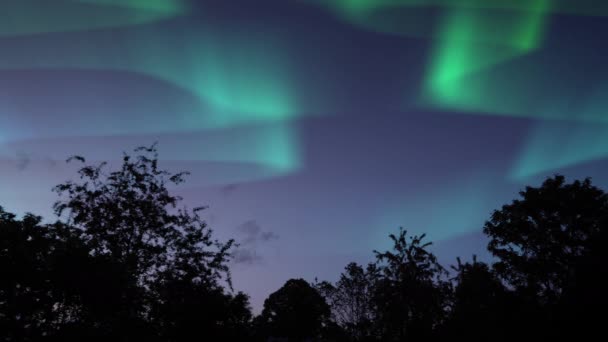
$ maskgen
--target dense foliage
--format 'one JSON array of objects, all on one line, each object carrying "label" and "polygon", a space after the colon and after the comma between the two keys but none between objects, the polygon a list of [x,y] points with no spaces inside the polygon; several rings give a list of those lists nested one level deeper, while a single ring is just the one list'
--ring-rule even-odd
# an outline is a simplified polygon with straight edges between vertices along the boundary
[{"label": "dense foliage", "polygon": [[233,292],[229,264],[235,241],[215,241],[212,231],[197,213],[203,208],[189,209],[180,205],[181,198],[171,194],[168,186],[183,183],[186,173],[170,173],[159,168],[156,147],[137,148],[137,156],[124,155],[120,168],[109,172],[106,164],[87,165],[81,156],[70,160],[84,163],[76,179],[56,186],[60,198],[54,205],[58,220],[50,225],[31,213],[20,218],[0,209],[0,341],[76,340],[159,341],[191,341],[196,336],[209,341],[396,341],[447,338],[507,340],[524,337],[543,339],[574,334],[580,338],[602,334],[603,311],[608,303],[606,293],[608,275],[606,263],[608,211],[608,195],[587,180],[568,183],[562,175],[549,178],[539,187],[528,187],[520,193],[521,197],[495,211],[482,229],[489,239],[488,249],[495,256],[494,263],[458,260],[450,272],[439,264],[424,236],[410,236],[402,229],[390,237],[394,247],[383,252],[374,251],[376,261],[364,266],[350,262],[335,283],[325,281],[310,283],[302,279],[291,279],[266,299],[262,313],[254,318],[246,294]]}]

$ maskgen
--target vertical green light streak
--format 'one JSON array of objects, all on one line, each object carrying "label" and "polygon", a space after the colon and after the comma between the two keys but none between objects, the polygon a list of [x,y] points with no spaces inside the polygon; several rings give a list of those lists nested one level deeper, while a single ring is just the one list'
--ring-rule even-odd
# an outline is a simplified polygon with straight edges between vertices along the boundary
[{"label": "vertical green light streak", "polygon": [[550,121],[545,121],[537,125],[531,132],[522,152],[518,158],[510,175],[513,180],[524,181],[530,177],[572,166],[580,163],[603,159],[608,155],[608,124],[590,123],[570,123]]},{"label": "vertical green light streak", "polygon": [[[299,111],[296,91],[292,83],[289,59],[279,43],[268,36],[253,33],[247,38],[220,32],[204,32],[199,27],[176,38],[175,32],[164,32],[162,27],[145,27],[126,33],[118,39],[101,33],[97,36],[93,34],[81,35],[72,32],[68,39],[49,39],[40,43],[35,38],[28,44],[20,44],[19,50],[8,51],[0,57],[0,69],[37,68],[62,68],[119,71],[140,73],[168,83],[195,96],[201,103],[201,115],[194,117],[190,116],[187,123],[192,129],[211,128],[223,128],[256,123],[281,121],[293,119]],[[45,48],[52,45],[53,49]]]},{"label": "vertical green light streak", "polygon": [[474,76],[498,64],[531,51],[539,46],[544,32],[546,13],[549,9],[550,0],[532,0],[527,11],[502,13],[492,16],[483,11],[464,9],[453,10],[448,14],[443,26],[440,30],[438,42],[432,56],[429,70],[424,87],[424,102],[429,102],[433,105],[461,110],[492,111],[498,106],[490,101],[485,91],[492,88],[492,80],[488,78],[472,87],[468,81],[470,76]]},{"label": "vertical green light streak", "polygon": [[382,205],[373,225],[379,228],[371,239],[381,241],[386,232],[400,226],[413,230],[418,234],[426,234],[434,241],[445,239],[476,230],[483,225],[484,216],[493,209],[493,193],[495,182],[490,175],[489,170],[478,172],[479,168],[474,170],[468,175],[462,175],[457,183],[444,183],[420,196],[394,199]]},{"label": "vertical green light streak", "polygon": [[[272,123],[274,124],[257,125],[222,134],[219,130],[208,143],[214,148],[206,148],[202,160],[208,160],[226,162],[240,162],[256,164],[263,166],[273,175],[281,175],[296,171],[301,167],[299,138],[294,127],[288,123]],[[233,135],[238,132],[238,136]]]},{"label": "vertical green light streak", "polygon": [[[73,128],[67,129],[59,125],[54,129],[36,126],[37,131],[58,137],[82,134],[91,136],[113,134],[120,135],[191,131],[204,131],[215,136],[208,147],[202,142],[188,152],[184,159],[250,164],[244,172],[220,176],[228,182],[280,176],[298,170],[301,166],[299,141],[291,120],[304,110],[298,109],[297,92],[292,81],[292,71],[287,53],[279,40],[265,32],[248,32],[247,35],[219,28],[190,24],[189,30],[183,32],[161,25],[146,25],[125,29],[118,35],[110,31],[64,32],[60,34],[28,36],[9,41],[11,49],[6,49],[0,57],[0,70],[22,69],[31,71],[53,69],[76,71],[104,71],[132,73],[144,75],[152,81],[184,91],[186,96],[188,108],[184,112],[166,113],[157,112],[128,114],[117,121],[113,114],[93,117],[85,111]],[[117,1],[82,0],[103,5],[98,8],[116,7]],[[133,1],[120,6],[139,9],[149,4]],[[9,117],[21,123],[20,115],[17,107]],[[17,130],[17,136],[8,139],[24,138],[25,131]],[[4,138],[4,127],[0,127],[0,136]],[[152,8],[163,9],[159,4],[152,4]],[[87,130],[79,130],[77,126],[86,126]],[[259,170],[252,173],[249,168]]]},{"label": "vertical green light streak", "polygon": [[526,140],[510,174],[511,179],[524,181],[533,176],[586,162],[603,159],[608,156],[608,100],[605,96],[608,92],[608,83],[595,85],[593,91],[585,91],[585,95],[579,100],[583,104],[572,110],[572,101],[558,101],[554,107],[546,108],[547,113],[552,115],[554,119],[555,113],[560,113],[565,120],[546,120],[538,123],[530,132]]},{"label": "vertical green light streak", "polygon": [[[207,125],[215,127],[224,127],[242,123],[261,122],[274,122],[294,118],[296,111],[296,105],[290,83],[286,61],[282,56],[280,51],[268,51],[245,41],[228,46],[218,43],[207,44],[200,52],[193,54],[199,58],[198,64],[193,60],[194,72],[188,84],[182,84],[185,88],[194,89],[198,96],[215,109],[219,113],[211,118]],[[181,78],[173,78],[174,82],[179,84],[183,82]]]}]

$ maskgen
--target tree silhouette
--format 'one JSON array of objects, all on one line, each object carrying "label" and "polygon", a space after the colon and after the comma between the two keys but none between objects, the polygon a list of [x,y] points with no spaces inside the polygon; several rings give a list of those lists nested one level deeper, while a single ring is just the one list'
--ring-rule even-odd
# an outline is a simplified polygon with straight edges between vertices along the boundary
[{"label": "tree silhouette", "polygon": [[377,288],[375,299],[378,310],[378,323],[381,327],[383,341],[401,341],[405,339],[421,339],[431,337],[436,326],[440,324],[444,317],[445,301],[450,289],[449,284],[444,278],[447,274],[446,270],[439,264],[435,256],[426,249],[432,243],[423,243],[424,235],[407,238],[407,232],[401,228],[398,235],[389,235],[394,245],[392,250],[381,253],[374,250],[378,263],[378,268],[382,275]]},{"label": "tree silhouette", "polygon": [[[39,217],[28,215],[17,221],[15,216],[0,210],[0,265],[5,272],[0,284],[0,328],[7,332],[5,340],[38,340],[43,337],[60,340],[150,340],[175,341],[190,340],[192,334],[197,332],[217,340],[244,340],[249,333],[251,314],[247,296],[241,293],[234,295],[226,291],[225,285],[231,286],[228,264],[233,240],[222,243],[213,239],[211,231],[197,213],[201,208],[190,209],[178,207],[181,198],[169,194],[168,185],[182,183],[185,173],[173,174],[158,168],[158,156],[155,146],[136,149],[136,157],[125,154],[120,169],[107,172],[105,163],[96,166],[86,165],[79,170],[80,180],[63,183],[54,188],[61,197],[54,207],[60,221],[51,225],[42,225]],[[81,156],[70,159],[86,162]]]},{"label": "tree silhouette", "polygon": [[[513,291],[513,298],[518,302],[520,314],[519,319],[513,326],[518,331],[526,331],[529,336],[545,337],[567,332],[581,334],[584,330],[579,329],[581,313],[577,316],[572,315],[581,309],[579,303],[587,298],[586,317],[590,319],[592,308],[601,309],[596,304],[606,297],[604,290],[600,291],[592,285],[602,281],[600,276],[606,273],[606,264],[601,259],[600,241],[605,240],[605,232],[608,221],[608,196],[600,189],[592,185],[589,179],[567,183],[563,176],[557,175],[544,181],[539,188],[528,187],[520,193],[522,199],[518,199],[494,212],[490,220],[485,224],[484,231],[491,239],[487,248],[499,259],[494,267],[498,275]],[[594,300],[584,294],[592,289]]]},{"label": "tree silhouette", "polygon": [[377,284],[380,274],[375,264],[370,264],[365,268],[355,263],[350,263],[345,268],[338,281],[334,284],[325,281],[319,283],[315,286],[319,292],[330,306],[332,313],[332,319],[344,330],[351,341],[369,341],[376,338],[375,326],[374,323],[377,315],[374,300]]},{"label": "tree silhouette", "polygon": [[559,175],[548,179],[538,188],[528,187],[520,193],[522,199],[518,199],[494,212],[490,220],[485,224],[484,231],[490,238],[488,248],[499,260],[495,265],[496,271],[507,283],[528,296],[538,297],[543,303],[550,304],[557,301],[572,275],[574,265],[579,258],[587,254],[591,243],[608,221],[608,197],[603,191],[591,185],[590,179],[566,184],[564,177]]},{"label": "tree silhouette", "polygon": [[450,312],[442,332],[444,337],[479,340],[505,340],[516,337],[510,334],[511,324],[514,320],[512,316],[516,314],[517,308],[513,306],[512,297],[488,264],[478,261],[475,255],[472,262],[463,263],[457,257],[457,265],[452,267],[456,274],[454,278],[454,289]]},{"label": "tree silhouette", "polygon": [[[452,279],[430,251],[424,235],[408,237],[405,229],[389,236],[394,246],[386,252],[374,251],[377,261],[364,267],[350,262],[336,283],[322,282],[312,285],[301,279],[291,279],[266,299],[262,313],[253,320],[247,294],[233,292],[228,262],[234,241],[219,242],[213,238],[212,231],[197,213],[204,208],[180,208],[181,198],[170,193],[169,186],[183,183],[186,173],[172,173],[159,169],[155,145],[136,149],[134,158],[126,153],[118,170],[108,172],[106,164],[83,166],[79,171],[80,180],[62,183],[55,188],[61,198],[54,205],[59,221],[49,224],[31,213],[20,219],[0,207],[0,341],[136,341],[190,341],[194,337],[214,341],[312,341],[394,341],[431,339],[512,340],[516,338],[547,339],[571,335],[583,340],[603,334],[604,311],[608,304],[608,248],[608,195],[587,180],[566,183],[564,176],[549,177],[540,187],[526,187],[519,198],[495,211],[483,229],[490,239],[488,248],[497,259],[492,266],[473,258],[472,262],[457,261]],[[81,157],[73,157],[76,161],[87,162]]]},{"label": "tree silhouette", "polygon": [[[154,145],[135,149],[140,154],[134,158],[125,154],[121,169],[105,174],[106,162],[96,166],[84,165],[79,171],[82,182],[71,181],[58,185],[55,189],[63,199],[53,205],[58,216],[67,218],[67,224],[82,230],[87,243],[95,255],[107,255],[125,264],[136,278],[138,284],[145,285],[162,277],[190,279],[213,285],[224,276],[230,281],[227,263],[233,240],[222,243],[212,239],[212,231],[198,215],[202,207],[191,210],[177,207],[182,198],[170,194],[167,185],[183,183],[186,172],[172,174],[158,168],[158,154]],[[74,157],[70,160],[86,161],[81,157]]]},{"label": "tree silhouette", "polygon": [[107,333],[105,324],[114,319],[119,289],[123,288],[126,275],[120,265],[106,258],[92,256],[82,240],[79,232],[58,222],[52,225],[42,225],[40,217],[28,214],[21,220],[16,220],[15,215],[7,213],[0,209],[0,266],[4,272],[0,284],[0,329],[3,333],[4,340],[38,340],[44,336],[69,340],[71,335],[103,337]]},{"label": "tree silhouette", "polygon": [[164,341],[191,341],[194,336],[200,336],[213,341],[225,340],[234,341],[244,341],[249,340],[250,334],[249,327],[252,317],[248,296],[242,293],[234,295],[227,293],[220,287],[210,287],[202,283],[194,283],[182,280],[178,280],[170,282],[164,282],[158,290],[161,299],[153,303],[150,314],[152,325],[161,329],[160,339]]},{"label": "tree silhouette", "polygon": [[303,341],[309,339],[318,340],[320,337],[322,329],[327,322],[330,316],[330,308],[321,295],[309,283],[302,279],[290,279],[278,290],[270,295],[265,301],[259,324],[263,326],[264,334],[269,337],[280,338],[286,338],[292,341]]},{"label": "tree silhouette", "polygon": [[608,267],[605,262],[608,258],[608,232],[604,226],[601,232],[590,244],[589,252],[576,263],[572,278],[564,290],[563,296],[556,310],[556,321],[553,326],[556,335],[563,336],[575,332],[580,339],[590,340],[604,333],[605,315],[601,313],[608,307]]},{"label": "tree silhouette", "polygon": [[48,312],[49,306],[57,300],[50,279],[53,248],[53,241],[46,230],[39,226],[41,218],[28,214],[21,220],[17,220],[15,215],[4,211],[0,206],[0,268],[2,272],[0,279],[0,329],[3,341],[32,340],[42,335],[43,331],[48,331],[59,318],[54,312]]}]

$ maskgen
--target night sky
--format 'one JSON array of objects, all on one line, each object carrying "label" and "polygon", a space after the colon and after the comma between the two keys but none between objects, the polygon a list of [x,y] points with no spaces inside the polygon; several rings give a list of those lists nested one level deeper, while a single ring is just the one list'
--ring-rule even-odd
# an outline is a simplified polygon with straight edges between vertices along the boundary
[{"label": "night sky", "polygon": [[608,2],[601,0],[427,0],[1,0],[0,5],[0,206],[19,215],[29,210],[52,221],[53,186],[75,176],[74,167],[63,162],[69,155],[80,154],[92,161],[107,160],[116,165],[123,151],[158,141],[162,166],[174,171],[190,170],[187,183],[175,189],[189,206],[210,205],[204,216],[219,238],[236,238],[241,244],[232,267],[235,288],[248,292],[257,311],[268,294],[293,277],[334,280],[349,261],[367,262],[373,258],[372,250],[390,248],[387,235],[402,226],[415,234],[426,233],[442,262],[453,263],[456,256],[489,258],[481,229],[493,210],[515,198],[518,191],[558,172],[573,179],[591,177],[597,186],[608,188]]}]

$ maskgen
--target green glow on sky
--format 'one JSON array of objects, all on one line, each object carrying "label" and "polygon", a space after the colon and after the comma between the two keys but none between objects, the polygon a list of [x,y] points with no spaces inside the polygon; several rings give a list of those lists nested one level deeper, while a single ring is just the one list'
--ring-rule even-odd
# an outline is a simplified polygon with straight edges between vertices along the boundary
[{"label": "green glow on sky", "polygon": [[366,0],[345,0],[341,1],[333,1],[329,3],[330,6],[334,6],[336,10],[342,10],[353,15],[356,15],[364,13],[382,6],[386,5],[387,1],[385,0],[372,1]]},{"label": "green glow on sky", "polygon": [[268,172],[273,175],[287,174],[296,171],[301,167],[299,137],[294,127],[288,123],[272,123],[274,124],[256,125],[232,132],[225,132],[219,131],[215,132],[215,137],[208,141],[210,147],[193,151],[187,151],[188,155],[199,154],[199,160],[226,162],[240,162],[256,164],[266,167]]},{"label": "green glow on sky", "polygon": [[73,1],[87,3],[92,3],[98,5],[122,7],[143,10],[149,10],[169,14],[173,14],[183,12],[188,8],[183,0],[71,0]]},{"label": "green glow on sky", "polygon": [[[487,12],[472,10],[455,10],[448,14],[445,20],[430,61],[430,65],[424,87],[424,100],[442,108],[475,111],[490,111],[501,110],[490,101],[487,93],[495,84],[494,80],[483,77],[483,73],[499,64],[532,51],[540,45],[544,31],[546,14],[549,8],[549,0],[535,0],[530,3],[530,11],[520,12],[496,13],[490,16]],[[469,77],[477,77],[481,74],[482,82],[472,83]]]},{"label": "green glow on sky", "polygon": [[1,0],[0,5],[0,11],[3,15],[0,21],[0,36],[9,35],[25,35],[108,28],[130,25],[136,25],[158,21],[186,13],[188,9],[183,0],[52,0]]},{"label": "green glow on sky", "polygon": [[[526,12],[539,10],[533,6],[529,6],[532,1],[526,0],[299,0],[305,2],[318,4],[327,8],[348,19],[368,19],[372,17],[373,12],[390,11],[399,8],[416,8],[429,7],[442,8],[448,10],[476,9],[497,10],[526,11]],[[556,13],[595,16],[601,16],[608,15],[608,3],[603,1],[591,0],[550,0],[551,4],[551,12]]]},{"label": "green glow on sky", "polygon": [[531,131],[522,151],[515,163],[510,175],[512,179],[525,181],[530,177],[551,172],[581,163],[603,159],[608,156],[608,124],[588,123],[570,123],[545,121],[540,123]]},{"label": "green glow on sky", "polygon": [[[92,34],[71,33],[64,39],[47,40],[41,44],[34,39],[21,45],[22,49],[5,53],[0,59],[0,69],[27,69],[32,68],[55,69],[60,68],[120,71],[139,73],[166,82],[196,97],[200,101],[199,116],[188,115],[188,122],[182,123],[193,129],[222,128],[261,122],[273,122],[293,119],[299,111],[297,92],[292,83],[292,69],[289,64],[289,58],[279,42],[273,40],[270,35],[250,33],[249,37],[221,32],[207,32],[199,28],[175,37],[175,33],[166,32],[162,26],[156,27],[147,26],[132,30],[117,38],[101,34],[97,38]],[[54,45],[53,49],[46,48],[50,44]]]},{"label": "green glow on sky", "polygon": [[[44,162],[50,160],[65,160],[67,155],[86,155],[89,160],[115,160],[117,151],[124,149],[125,144],[139,146],[154,140],[159,141],[159,150],[168,162],[186,166],[177,166],[204,175],[187,182],[192,186],[202,186],[257,181],[284,176],[300,170],[303,166],[302,155],[298,130],[289,122],[244,126],[232,129],[223,129],[167,134],[158,133],[113,135],[113,139],[106,139],[103,131],[84,135],[79,131],[59,135],[37,133],[35,137],[15,135],[4,141],[0,141],[0,160],[15,161],[17,151],[37,151],[27,157],[34,162]],[[57,127],[53,127],[54,119],[43,123],[50,127],[49,131],[54,132]],[[108,140],[101,147],[99,142],[103,140]],[[76,140],[80,141],[77,146],[72,143]],[[47,170],[43,168],[33,173]],[[121,122],[114,122],[115,126]]]},{"label": "green glow on sky", "polygon": [[420,9],[424,9],[426,4],[421,4],[419,1],[407,0],[302,0],[312,3],[323,6],[339,18],[353,25],[367,30],[395,34],[399,34],[417,36],[428,36],[433,34],[433,26],[426,16],[420,15]]},{"label": "green glow on sky", "polygon": [[163,77],[188,89],[194,89],[195,93],[207,104],[211,105],[219,114],[212,117],[206,126],[223,127],[242,123],[257,122],[273,122],[294,118],[297,108],[293,88],[290,83],[289,70],[286,59],[278,48],[271,50],[244,40],[239,40],[228,44],[209,38],[209,43],[199,51],[192,54],[197,60],[192,60],[193,71],[192,76],[186,84],[181,77],[175,77],[171,74],[163,75]]},{"label": "green glow on sky", "polygon": [[302,167],[300,139],[297,130],[291,123],[284,122],[251,125],[232,129],[222,129],[205,131],[195,135],[187,134],[160,145],[162,153],[171,156],[172,160],[191,161],[200,161],[226,163],[223,172],[214,172],[205,175],[204,179],[206,183],[227,184],[238,182],[247,182],[284,176],[299,171]]},{"label": "green glow on sky", "polygon": [[[608,153],[607,132],[603,126],[608,120],[605,109],[608,105],[604,99],[607,88],[580,84],[572,66],[561,63],[550,63],[532,54],[542,46],[547,29],[549,16],[555,13],[600,16],[608,14],[608,2],[551,0],[514,1],[510,0],[379,0],[342,1],[323,2],[345,20],[359,27],[382,32],[434,38],[434,42],[422,91],[421,106],[489,115],[500,115],[562,121],[543,125],[532,133],[510,178],[520,180],[532,175],[606,157]],[[418,19],[430,6],[440,10],[440,15],[430,16],[426,22]],[[600,125],[586,137],[586,122],[595,122]],[[570,133],[564,126],[566,121],[579,126]],[[559,74],[562,82],[551,83],[551,74]],[[558,142],[560,136],[565,136],[565,146]],[[585,63],[579,59],[570,64]]]},{"label": "green glow on sky", "polygon": [[[182,159],[234,164],[234,171],[218,176],[218,182],[239,182],[284,175],[298,170],[301,166],[298,137],[294,130],[292,121],[298,113],[307,113],[298,106],[297,90],[292,82],[293,72],[288,54],[279,40],[266,32],[237,32],[191,25],[188,31],[178,32],[158,23],[154,25],[133,26],[116,35],[109,31],[66,32],[53,35],[20,37],[14,48],[0,55],[0,70],[69,70],[73,72],[124,72],[126,77],[148,78],[152,82],[184,93],[185,105],[175,104],[184,111],[164,113],[153,109],[145,113],[126,113],[122,118],[114,114],[102,115],[105,108],[99,107],[73,121],[73,125],[81,129],[71,131],[63,127],[54,130],[38,127],[36,137],[44,137],[44,132],[51,132],[56,137],[77,134],[89,136],[189,132],[217,132],[217,140],[197,143]],[[19,123],[19,112],[8,115]],[[229,133],[241,128],[245,130],[239,135]]]},{"label": "green glow on sky", "polygon": [[608,82],[600,85],[594,85],[591,91],[585,90],[583,95],[568,98],[564,101],[557,101],[553,107],[548,106],[543,114],[546,118],[554,118],[560,114],[564,120],[545,120],[538,123],[530,132],[522,147],[510,175],[512,179],[524,181],[530,177],[583,163],[608,158],[608,99],[606,95],[608,91]]},{"label": "green glow on sky", "polygon": [[270,166],[276,171],[282,174],[293,172],[298,170],[302,165],[300,158],[301,154],[298,137],[293,127],[287,124],[281,124],[274,126],[266,127],[266,131],[262,132],[259,138],[252,142],[252,148],[255,161]]},{"label": "green glow on sky", "polygon": [[[382,206],[375,210],[374,230],[370,240],[380,247],[386,244],[385,236],[400,226],[405,228],[416,234],[426,234],[431,242],[449,238],[480,229],[493,208],[495,199],[495,188],[491,179],[481,166],[470,174],[459,177],[457,182],[436,181],[431,191],[416,192],[416,196],[389,199]],[[402,193],[406,194],[412,190],[404,190]]]},{"label": "green glow on sky", "polygon": [[[179,56],[172,56],[168,58],[154,57],[153,66],[142,68],[136,61],[127,66],[117,66],[154,76],[172,83],[191,92],[199,98],[203,104],[211,109],[198,123],[192,123],[208,128],[228,127],[257,122],[274,122],[294,118],[297,111],[295,92],[291,83],[287,59],[278,45],[264,45],[268,40],[262,44],[236,37],[225,36],[220,38],[209,35],[201,35],[198,40],[186,41],[183,47],[184,54],[181,62]],[[146,60],[147,56],[163,56],[162,46],[158,46],[152,52],[142,48],[141,60]]]}]

